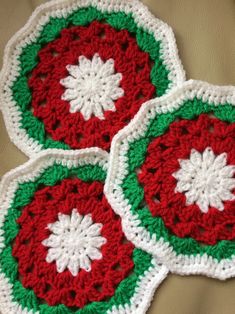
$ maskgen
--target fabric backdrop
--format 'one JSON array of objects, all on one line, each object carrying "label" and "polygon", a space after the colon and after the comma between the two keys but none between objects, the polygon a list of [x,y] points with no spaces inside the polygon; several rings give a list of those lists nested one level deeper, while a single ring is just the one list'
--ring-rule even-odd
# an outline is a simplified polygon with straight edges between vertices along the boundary
[{"label": "fabric backdrop", "polygon": [[[235,85],[235,0],[144,0],[144,2],[155,15],[170,25],[174,30],[181,59],[187,74],[187,78],[205,80],[211,83],[222,85],[231,84]],[[194,276],[182,277],[170,274],[155,294],[153,302],[149,310],[148,314],[235,314],[235,279],[231,279],[224,282],[200,276]],[[0,68],[1,66],[4,47],[8,39],[24,24],[34,8],[46,0],[0,0]],[[23,163],[27,159],[10,141],[5,129],[2,117],[0,117],[0,176],[9,170]]]}]

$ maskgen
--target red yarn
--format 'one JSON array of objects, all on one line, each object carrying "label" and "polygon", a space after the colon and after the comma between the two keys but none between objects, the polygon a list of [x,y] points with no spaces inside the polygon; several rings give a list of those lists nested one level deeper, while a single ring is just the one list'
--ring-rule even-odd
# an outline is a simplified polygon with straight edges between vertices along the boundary
[{"label": "red yarn", "polygon": [[[22,209],[22,214],[18,220],[18,222],[21,228],[15,240],[13,251],[13,256],[18,259],[18,270],[24,287],[33,289],[36,295],[40,298],[46,301],[49,305],[64,304],[69,307],[74,306],[81,308],[88,303],[94,301],[100,301],[112,296],[114,293],[117,285],[129,274],[133,267],[132,254],[134,247],[131,243],[127,241],[122,231],[120,218],[113,211],[103,194],[103,184],[99,182],[86,183],[76,178],[74,179],[66,179],[56,186],[49,187],[44,187],[36,192],[33,201]],[[59,213],[70,215],[73,208],[76,208],[80,215],[91,214],[93,222],[104,224],[100,234],[108,240],[101,248],[102,256],[102,260],[93,260],[91,266],[91,271],[80,270],[77,276],[74,278],[68,269],[58,274],[55,263],[46,263],[47,247],[43,246],[42,241],[50,236],[50,232],[47,228],[48,224],[57,221]]]},{"label": "red yarn", "polygon": [[184,194],[174,191],[176,186],[176,179],[171,175],[180,168],[178,159],[188,159],[192,148],[202,153],[207,147],[211,147],[215,154],[227,153],[227,163],[231,165],[235,165],[235,125],[226,123],[202,113],[196,120],[183,120],[177,121],[171,124],[167,133],[155,139],[149,144],[147,157],[138,176],[139,181],[143,186],[145,194],[145,200],[153,216],[160,216],[163,220],[166,226],[171,232],[179,237],[191,237],[206,244],[212,245],[216,243],[220,240],[231,240],[235,238],[235,210],[234,201],[225,201],[223,211],[210,207],[208,213],[202,213],[197,204],[186,205],[186,198]]},{"label": "red yarn", "polygon": [[[135,39],[125,30],[118,31],[114,29],[109,25],[95,21],[86,27],[78,26],[62,30],[60,37],[47,45],[39,52],[39,63],[32,72],[32,76],[29,80],[29,85],[32,90],[32,98],[33,114],[44,122],[46,133],[55,140],[62,141],[74,149],[95,146],[108,150],[113,136],[130,121],[140,108],[141,104],[154,96],[155,88],[150,81],[151,62],[148,54],[140,50]],[[83,55],[87,58],[91,59],[97,52],[104,62],[113,57],[115,64],[115,71],[122,74],[122,79],[119,86],[124,90],[124,96],[115,101],[116,112],[108,111],[104,112],[105,119],[101,120],[96,117],[92,117],[86,122],[80,112],[72,113],[69,112],[69,103],[60,99],[64,91],[64,87],[59,82],[69,74],[65,67],[70,64],[77,65],[79,56]]]}]

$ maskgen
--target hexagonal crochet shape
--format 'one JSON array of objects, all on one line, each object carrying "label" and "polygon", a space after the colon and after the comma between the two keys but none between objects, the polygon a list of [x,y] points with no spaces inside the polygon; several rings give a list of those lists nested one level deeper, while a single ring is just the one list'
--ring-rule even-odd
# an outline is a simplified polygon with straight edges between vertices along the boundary
[{"label": "hexagonal crochet shape", "polygon": [[235,88],[231,86],[224,87],[214,86],[203,82],[190,80],[161,99],[152,100],[146,103],[130,124],[118,133],[111,146],[110,167],[105,188],[107,196],[115,211],[122,217],[124,230],[129,240],[133,241],[135,245],[157,256],[171,271],[181,274],[202,274],[222,279],[235,276],[235,202],[234,198],[235,188],[235,106]]},{"label": "hexagonal crochet shape", "polygon": [[108,150],[113,136],[131,120],[145,101],[164,94],[184,81],[184,72],[179,60],[174,36],[170,27],[153,16],[143,4],[137,0],[129,1],[120,0],[111,2],[107,0],[100,1],[96,0],[55,0],[44,4],[37,9],[27,23],[9,42],[6,48],[3,67],[0,80],[1,105],[6,125],[11,139],[25,154],[30,155],[38,152],[43,149],[52,148],[75,149],[96,146]]},{"label": "hexagonal crochet shape", "polygon": [[145,313],[151,301],[155,289],[167,275],[167,268],[157,264],[156,259],[149,254],[137,248],[126,239],[122,229],[120,217],[115,214],[103,194],[103,188],[107,167],[107,153],[98,148],[76,151],[48,150],[40,153],[30,161],[5,175],[0,186],[1,203],[0,218],[0,310],[2,314],[20,314],[61,313],[65,314],[112,313]]}]

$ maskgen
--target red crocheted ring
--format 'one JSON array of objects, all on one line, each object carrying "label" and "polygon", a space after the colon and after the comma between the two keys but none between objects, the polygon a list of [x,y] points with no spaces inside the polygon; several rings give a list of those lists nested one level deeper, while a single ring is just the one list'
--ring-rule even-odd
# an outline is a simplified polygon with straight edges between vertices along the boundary
[{"label": "red crocheted ring", "polygon": [[43,121],[46,133],[54,140],[66,143],[71,149],[95,146],[109,149],[112,137],[131,120],[143,103],[153,97],[155,93],[155,86],[150,82],[151,61],[147,53],[140,50],[134,37],[126,30],[117,31],[109,25],[94,21],[88,27],[76,26],[62,30],[59,38],[49,43],[38,52],[39,62],[32,72],[28,82],[32,92],[33,115]]},{"label": "red crocheted ring", "polygon": [[[35,193],[33,201],[24,208],[20,217],[17,222],[20,226],[20,230],[15,240],[13,251],[13,255],[18,261],[18,270],[24,287],[33,290],[37,297],[46,301],[48,305],[64,304],[69,307],[76,307],[80,308],[91,302],[104,300],[113,296],[117,286],[130,272],[133,268],[132,254],[134,246],[126,240],[122,231],[120,218],[113,212],[103,193],[103,183],[96,181],[90,184],[75,178],[73,179],[65,179],[57,185],[42,188]],[[76,236],[76,230],[80,237]]]},{"label": "red crocheted ring", "polygon": [[[152,141],[148,147],[146,160],[142,166],[138,177],[140,184],[144,187],[145,200],[148,205],[151,212],[154,217],[159,216],[163,219],[165,226],[171,230],[171,232],[181,238],[190,237],[205,244],[213,245],[217,243],[221,240],[233,240],[235,236],[235,229],[233,228],[235,211],[234,204],[234,196],[227,190],[228,181],[227,176],[232,171],[231,165],[235,165],[235,148],[234,144],[235,126],[211,117],[206,114],[201,114],[196,120],[182,120],[172,123],[169,128],[168,132]],[[224,186],[218,186],[219,191],[224,198],[223,204],[217,196],[211,191],[205,190],[201,196],[196,193],[209,177],[203,177],[203,168],[201,171],[201,175],[197,174],[200,170],[203,159],[205,166],[204,173],[208,175],[206,166],[213,162],[214,157],[213,169],[217,176],[211,176],[209,180],[214,180],[214,188],[217,188],[217,179],[224,180]],[[193,179],[195,175],[195,192],[191,186],[187,187]],[[221,170],[221,175],[217,169],[222,164],[223,167],[230,164],[230,167]],[[231,176],[230,182],[231,188],[234,184],[234,180]],[[223,164],[223,159],[226,155],[226,164]],[[206,195],[211,192],[212,199]],[[214,156],[220,156],[216,160]],[[196,182],[197,176],[200,181]],[[197,168],[192,168],[197,164]],[[204,153],[200,158],[200,154]],[[192,197],[196,197],[195,201]],[[190,160],[191,164],[187,161]]]},{"label": "red crocheted ring", "polygon": [[140,1],[135,2],[122,0],[116,2],[93,0],[88,2],[80,1],[68,3],[63,2],[57,3],[51,2],[40,6],[28,23],[18,34],[17,40],[12,40],[6,52],[1,86],[3,97],[3,103],[7,104],[3,111],[8,130],[14,143],[25,153],[29,156],[44,149],[55,148],[70,150],[83,148],[96,147],[109,151],[113,137],[132,120],[144,103],[151,99],[162,96],[174,87],[185,81],[185,74],[178,56],[178,52],[171,27],[154,17]]},{"label": "red crocheted ring", "polygon": [[218,87],[203,82],[190,80],[186,82],[165,97],[159,98],[145,104],[130,124],[118,133],[113,142],[109,162],[108,178],[105,188],[107,198],[117,214],[121,215],[125,229],[125,234],[137,245],[148,252],[160,257],[162,263],[172,271],[182,274],[203,274],[217,278],[223,279],[234,276],[235,200],[235,106],[234,87]]},{"label": "red crocheted ring", "polygon": [[104,193],[104,185],[108,162],[108,153],[98,148],[75,151],[50,150],[40,153],[18,169],[13,171],[3,179],[0,196],[1,209],[0,232],[0,285],[1,289],[0,311],[4,314],[12,313],[16,314],[23,313],[30,314],[32,310],[36,313],[59,313],[68,314],[72,312],[97,313],[108,313],[112,311],[121,311],[129,307],[129,313],[134,313],[141,307],[143,314],[147,309],[154,291],[167,274],[168,270],[162,265],[158,265],[156,259],[151,255],[135,247],[126,237],[122,228],[121,218],[113,210],[108,202]]},{"label": "red crocheted ring", "polygon": [[149,305],[154,291],[167,274],[168,270],[163,265],[159,265],[153,256],[134,246],[125,236],[120,217],[113,210],[104,193],[104,185],[108,162],[108,153],[98,148],[92,148],[78,151],[67,151],[50,149],[40,153],[34,158],[5,177],[0,188],[1,217],[0,222],[0,311],[4,314],[12,313],[17,314],[22,313],[29,314],[33,311],[37,313],[61,313],[65,314],[78,313],[106,313],[123,311],[128,307],[131,313],[136,313],[137,309],[142,308],[141,314],[145,312]]}]

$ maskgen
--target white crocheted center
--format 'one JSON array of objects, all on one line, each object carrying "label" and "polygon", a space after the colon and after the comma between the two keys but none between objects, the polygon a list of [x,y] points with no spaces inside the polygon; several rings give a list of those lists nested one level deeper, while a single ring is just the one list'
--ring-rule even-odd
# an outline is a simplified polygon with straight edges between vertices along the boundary
[{"label": "white crocheted center", "polygon": [[202,154],[192,148],[189,159],[178,160],[181,168],[172,175],[177,179],[177,183],[175,191],[178,192],[184,193],[186,197],[186,204],[189,205],[195,203],[197,204],[203,213],[207,213],[210,206],[216,208],[220,211],[224,211],[224,206],[223,201],[227,201],[234,200],[234,196],[231,191],[235,188],[235,178],[233,178],[235,171],[235,166],[227,165],[227,154],[223,153],[216,156],[211,148],[207,147]]},{"label": "white crocheted center", "polygon": [[98,260],[102,258],[102,254],[100,250],[101,246],[106,243],[107,240],[101,236],[101,230],[103,226],[101,223],[95,223],[93,222],[90,214],[83,216],[78,213],[77,209],[73,209],[71,216],[59,213],[56,223],[48,224],[48,229],[53,233],[41,243],[45,246],[49,247],[46,259],[47,263],[56,262],[57,271],[60,273],[67,269],[70,271],[73,276],[76,276],[81,268],[88,272],[91,270],[91,260]]},{"label": "white crocheted center", "polygon": [[97,52],[90,61],[84,56],[79,56],[79,65],[67,65],[67,69],[70,75],[59,81],[66,88],[62,98],[70,103],[70,113],[81,112],[85,120],[88,120],[93,115],[100,119],[104,119],[104,111],[110,110],[111,111],[116,111],[114,101],[123,96],[124,90],[119,87],[122,77],[122,73],[115,73],[114,64],[114,59],[109,59],[104,63]]}]

